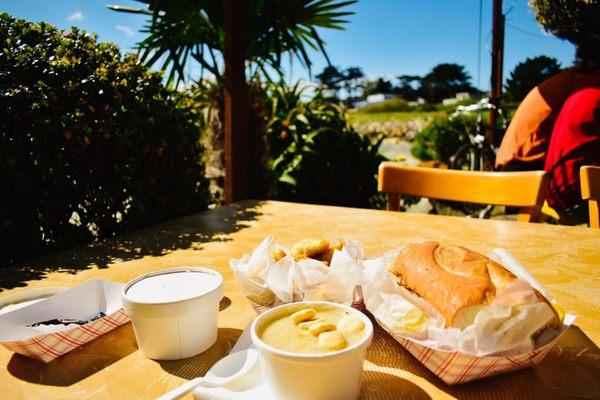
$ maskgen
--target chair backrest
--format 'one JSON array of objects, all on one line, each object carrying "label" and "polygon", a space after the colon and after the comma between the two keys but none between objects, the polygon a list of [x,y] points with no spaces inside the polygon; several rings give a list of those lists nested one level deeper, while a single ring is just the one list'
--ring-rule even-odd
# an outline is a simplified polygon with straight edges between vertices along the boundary
[{"label": "chair backrest", "polygon": [[541,208],[547,192],[548,177],[544,171],[510,172],[477,172],[406,166],[392,162],[384,162],[379,165],[378,191],[388,193],[388,210],[399,210],[399,196],[407,195],[454,201],[521,207],[518,221],[535,222],[539,220]]},{"label": "chair backrest", "polygon": [[596,228],[600,228],[599,201],[600,203],[600,167],[592,166],[582,166],[580,169],[580,177],[582,197],[584,200],[588,200],[589,206],[589,221],[590,227]]}]

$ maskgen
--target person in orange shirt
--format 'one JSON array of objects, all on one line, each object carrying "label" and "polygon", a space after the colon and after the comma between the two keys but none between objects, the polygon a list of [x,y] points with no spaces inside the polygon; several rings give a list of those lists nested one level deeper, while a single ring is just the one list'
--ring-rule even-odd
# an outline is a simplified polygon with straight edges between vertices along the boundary
[{"label": "person in orange shirt", "polygon": [[587,66],[582,63],[578,63],[574,67],[564,70],[543,82],[531,90],[519,106],[504,136],[497,154],[495,164],[497,169],[508,170],[544,170],[544,164],[551,135],[556,118],[569,95],[583,88],[596,85],[600,80],[600,69]]}]

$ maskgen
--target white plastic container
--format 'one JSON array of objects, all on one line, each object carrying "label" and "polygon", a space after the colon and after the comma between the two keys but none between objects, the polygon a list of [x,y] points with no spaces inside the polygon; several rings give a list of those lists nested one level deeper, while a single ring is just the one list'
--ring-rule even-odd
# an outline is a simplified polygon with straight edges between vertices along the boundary
[{"label": "white plastic container", "polygon": [[130,316],[133,326],[138,347],[146,357],[157,360],[175,360],[194,356],[206,350],[216,342],[218,330],[218,318],[219,304],[223,296],[223,278],[217,271],[200,267],[182,267],[156,271],[138,277],[126,284],[122,292],[123,307]]},{"label": "white plastic container", "polygon": [[[299,302],[279,306],[265,312],[256,318],[251,328],[251,335],[254,346],[258,349],[261,367],[266,384],[273,398],[291,400],[346,400],[359,398],[360,390],[360,376],[362,371],[367,349],[371,342],[373,334],[373,325],[367,316],[351,307],[339,304],[327,302]],[[308,306],[318,307],[320,304],[340,308],[364,321],[366,333],[364,337],[360,342],[339,351],[321,354],[300,354],[279,350],[267,344],[260,339],[257,332],[277,314],[294,312]]]}]

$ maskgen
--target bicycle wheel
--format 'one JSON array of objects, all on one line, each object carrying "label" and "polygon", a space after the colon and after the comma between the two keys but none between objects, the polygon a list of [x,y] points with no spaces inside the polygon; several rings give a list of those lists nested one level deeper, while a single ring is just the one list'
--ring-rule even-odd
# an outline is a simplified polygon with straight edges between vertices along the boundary
[{"label": "bicycle wheel", "polygon": [[477,157],[477,147],[472,144],[468,143],[459,148],[459,150],[451,157],[449,165],[450,169],[459,170],[473,171],[478,166],[476,161]]},{"label": "bicycle wheel", "polygon": [[495,171],[495,164],[496,152],[490,144],[486,142],[482,146],[480,154],[480,167],[481,167],[480,171]]},{"label": "bicycle wheel", "polygon": [[495,153],[492,147],[486,143],[481,146],[466,144],[461,147],[450,160],[450,169],[470,171],[494,171]]}]

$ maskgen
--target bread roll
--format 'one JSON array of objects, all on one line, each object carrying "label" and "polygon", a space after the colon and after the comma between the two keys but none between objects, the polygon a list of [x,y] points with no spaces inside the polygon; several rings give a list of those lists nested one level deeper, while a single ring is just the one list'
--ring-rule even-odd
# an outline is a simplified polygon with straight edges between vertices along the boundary
[{"label": "bread roll", "polygon": [[291,251],[293,258],[297,261],[302,259],[311,258],[322,262],[328,266],[331,262],[335,250],[341,251],[345,243],[343,239],[330,244],[327,240],[321,239],[302,239],[302,240],[294,244]]},{"label": "bread roll", "polygon": [[[390,272],[396,276],[399,284],[415,293],[426,301],[444,317],[446,327],[454,327],[462,329],[472,324],[478,311],[493,301],[496,296],[496,292],[513,282],[517,277],[497,263],[481,254],[459,246],[444,245],[434,242],[408,244],[398,255],[394,265],[390,268]],[[558,328],[561,324],[557,313],[547,300],[536,291],[539,300],[548,303],[555,316],[549,325]]]}]

